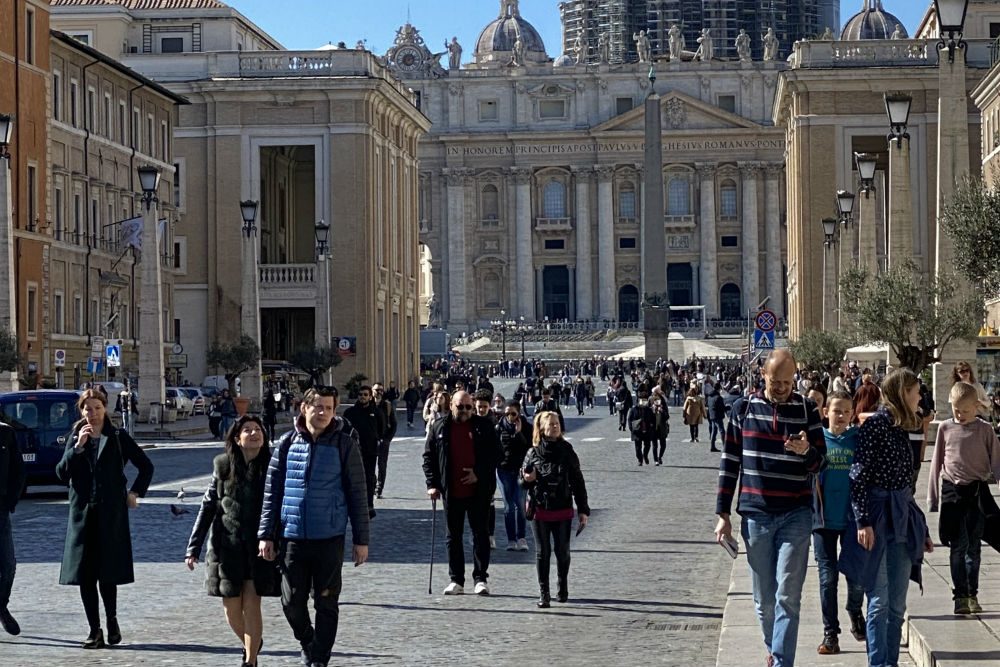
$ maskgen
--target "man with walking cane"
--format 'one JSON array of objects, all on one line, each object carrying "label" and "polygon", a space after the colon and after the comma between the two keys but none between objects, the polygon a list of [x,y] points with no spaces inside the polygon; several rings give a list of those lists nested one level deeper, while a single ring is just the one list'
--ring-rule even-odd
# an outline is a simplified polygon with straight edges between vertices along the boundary
[{"label": "man with walking cane", "polygon": [[487,584],[490,553],[488,522],[489,512],[496,486],[496,471],[500,456],[499,439],[489,419],[475,415],[473,397],[465,391],[459,391],[453,396],[450,412],[431,426],[426,440],[423,463],[428,495],[433,501],[441,496],[445,507],[450,585],[444,590],[444,595],[460,595],[464,593],[465,573],[465,559],[463,543],[464,528],[467,516],[473,542],[475,594],[488,595],[490,590]]}]

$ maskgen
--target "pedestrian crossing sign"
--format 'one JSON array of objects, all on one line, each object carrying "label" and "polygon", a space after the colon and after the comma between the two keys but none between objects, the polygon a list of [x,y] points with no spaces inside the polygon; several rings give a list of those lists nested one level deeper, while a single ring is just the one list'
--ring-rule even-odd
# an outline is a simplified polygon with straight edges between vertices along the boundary
[{"label": "pedestrian crossing sign", "polygon": [[757,329],[754,332],[754,348],[757,350],[771,350],[775,349],[774,335],[774,331],[764,331]]},{"label": "pedestrian crossing sign", "polygon": [[106,358],[108,367],[121,367],[120,352],[120,347],[117,345],[108,345],[106,348]]}]

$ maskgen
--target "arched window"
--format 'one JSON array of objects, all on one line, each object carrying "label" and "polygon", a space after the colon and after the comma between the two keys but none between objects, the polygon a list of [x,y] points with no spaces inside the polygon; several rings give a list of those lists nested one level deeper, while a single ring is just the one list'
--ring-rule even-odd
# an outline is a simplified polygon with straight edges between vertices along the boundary
[{"label": "arched window", "polygon": [[691,211],[690,204],[690,188],[687,178],[680,176],[674,176],[669,180],[668,189],[668,215],[673,216],[683,216],[690,215]]},{"label": "arched window", "polygon": [[731,180],[727,180],[722,182],[720,189],[720,216],[725,217],[734,218],[738,216],[737,192],[737,185]]},{"label": "arched window", "polygon": [[633,219],[637,218],[637,211],[636,190],[634,185],[630,182],[625,182],[620,186],[619,195],[619,219]]},{"label": "arched window", "polygon": [[487,308],[499,308],[502,306],[501,299],[501,286],[500,278],[496,273],[491,271],[484,276],[483,285],[484,306]]},{"label": "arched window", "polygon": [[543,191],[543,218],[567,218],[566,195],[566,190],[564,184],[555,180],[551,180],[545,187]]},{"label": "arched window", "polygon": [[499,193],[496,185],[488,184],[483,187],[481,193],[481,209],[482,215],[481,219],[485,221],[499,221]]},{"label": "arched window", "polygon": [[741,297],[740,287],[732,283],[727,283],[721,287],[720,294],[720,315],[722,319],[733,320],[738,320],[742,318]]}]

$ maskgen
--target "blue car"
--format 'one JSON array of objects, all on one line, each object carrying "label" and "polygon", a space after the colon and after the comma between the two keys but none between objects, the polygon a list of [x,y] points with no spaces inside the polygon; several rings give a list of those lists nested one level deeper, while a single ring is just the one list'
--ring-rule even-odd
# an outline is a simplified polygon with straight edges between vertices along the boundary
[{"label": "blue car", "polygon": [[66,441],[74,423],[81,418],[76,406],[81,392],[60,390],[15,391],[0,396],[0,420],[13,427],[26,470],[26,486],[51,485],[63,485],[55,476],[55,469],[65,450]]}]

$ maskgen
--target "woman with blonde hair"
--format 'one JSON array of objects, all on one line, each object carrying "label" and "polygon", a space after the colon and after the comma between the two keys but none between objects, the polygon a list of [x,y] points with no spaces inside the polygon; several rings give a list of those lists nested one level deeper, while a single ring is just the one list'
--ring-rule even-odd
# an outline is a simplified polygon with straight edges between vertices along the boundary
[{"label": "woman with blonde hair", "polygon": [[[56,477],[69,485],[69,518],[60,573],[60,585],[78,585],[90,630],[83,647],[87,649],[106,648],[105,640],[100,621],[98,590],[104,605],[108,630],[107,644],[115,645],[123,641],[117,617],[117,586],[134,582],[131,538],[127,510],[137,508],[139,497],[144,497],[152,479],[154,467],[146,455],[127,432],[114,427],[107,413],[107,396],[99,390],[89,389],[81,394],[77,406],[83,418],[73,426],[62,459],[56,467]],[[130,462],[138,471],[131,490],[126,491],[125,462]]]},{"label": "woman with blonde hair", "polygon": [[557,600],[564,604],[568,599],[568,574],[570,563],[570,539],[574,514],[578,514],[581,531],[587,525],[590,513],[586,488],[579,459],[572,446],[563,437],[558,413],[550,411],[541,411],[535,415],[532,444],[525,458],[521,474],[521,485],[528,493],[527,518],[532,521],[536,550],[536,564],[540,595],[537,606],[544,609],[550,607],[549,567],[553,544],[556,557],[558,578]]},{"label": "woman with blonde hair", "polygon": [[913,449],[910,444],[910,433],[921,429],[921,420],[917,413],[920,397],[918,377],[908,369],[898,369],[887,375],[882,386],[882,406],[861,425],[854,461],[850,471],[850,499],[858,532],[846,531],[840,568],[849,580],[864,586],[868,600],[867,629],[867,647],[869,666],[898,665],[902,625],[905,613],[908,584],[913,566],[922,563],[924,551],[934,550],[924,515],[914,501],[911,487],[914,476]]}]

